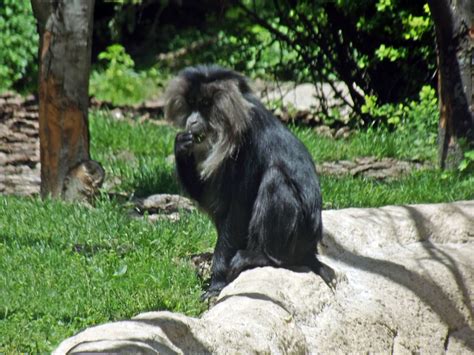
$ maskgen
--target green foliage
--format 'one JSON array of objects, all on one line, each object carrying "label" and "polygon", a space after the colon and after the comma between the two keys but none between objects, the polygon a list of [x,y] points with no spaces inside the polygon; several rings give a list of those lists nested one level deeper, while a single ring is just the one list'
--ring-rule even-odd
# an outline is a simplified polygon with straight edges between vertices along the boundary
[{"label": "green foliage", "polygon": [[414,139],[409,144],[412,154],[412,158],[419,158],[419,154],[425,155],[422,152],[435,146],[437,134],[437,128],[439,117],[439,110],[437,102],[437,98],[435,90],[429,86],[423,86],[419,94],[419,101],[412,100],[405,103],[393,104],[386,104],[378,105],[376,96],[365,96],[365,103],[362,107],[362,112],[378,119],[378,121],[383,123],[382,128],[375,129],[379,131],[396,129],[399,134]]},{"label": "green foliage", "polygon": [[[357,2],[341,0],[337,2],[318,0],[292,3],[281,1],[268,2],[262,1],[243,1],[246,11],[238,6],[229,8],[226,14],[226,20],[230,24],[219,33],[219,44],[222,48],[218,53],[220,62],[254,76],[268,77],[272,75],[285,80],[320,82],[344,81],[349,87],[355,83],[367,94],[378,98],[381,103],[402,101],[413,97],[429,79],[435,69],[433,41],[433,27],[426,3],[395,0],[361,1]],[[352,93],[356,111],[363,103],[363,99]]]},{"label": "green foliage", "polygon": [[362,107],[362,112],[381,119],[381,121],[386,123],[399,129],[407,129],[419,131],[427,131],[431,132],[436,130],[437,123],[439,118],[439,112],[435,90],[429,86],[423,86],[420,92],[418,101],[410,101],[406,103],[392,104],[388,104],[378,105],[376,96],[365,96],[365,103]]},{"label": "green foliage", "polygon": [[153,68],[146,72],[137,72],[135,69],[135,63],[131,57],[120,44],[115,44],[108,47],[105,51],[100,53],[98,58],[105,63],[105,70],[96,70],[92,72],[90,83],[90,93],[98,99],[110,102],[118,105],[135,104],[148,98],[155,93],[156,89],[155,80],[157,76],[157,72]]},{"label": "green foliage", "polygon": [[407,57],[408,49],[406,48],[402,48],[398,49],[391,46],[387,46],[384,44],[382,44],[376,49],[375,54],[379,60],[389,59],[392,63],[400,59],[403,59]]},{"label": "green foliage", "polygon": [[474,171],[474,150],[471,150],[464,152],[464,157],[460,164],[458,168],[460,172],[464,173],[468,173]]},{"label": "green foliage", "polygon": [[403,15],[402,22],[404,26],[405,31],[403,33],[403,37],[408,40],[411,39],[415,40],[419,40],[427,33],[433,29],[430,17],[430,12],[428,4],[425,3],[423,7],[424,13],[420,16],[414,16],[413,14]]},{"label": "green foliage", "polygon": [[[29,0],[2,0],[0,8],[0,91],[9,89],[22,78],[33,76],[38,48],[38,35],[36,31],[35,22],[32,12],[31,5]],[[36,75],[33,79],[36,80]]]},{"label": "green foliage", "polygon": [[223,30],[220,31],[218,37],[218,49],[215,61],[224,66],[232,68],[245,73],[250,76],[271,79],[277,78],[285,80],[300,78],[308,77],[306,70],[299,75],[284,65],[285,61],[290,61],[297,60],[298,54],[294,49],[274,39],[269,31],[257,24],[252,24],[247,27],[244,33],[236,34]]}]

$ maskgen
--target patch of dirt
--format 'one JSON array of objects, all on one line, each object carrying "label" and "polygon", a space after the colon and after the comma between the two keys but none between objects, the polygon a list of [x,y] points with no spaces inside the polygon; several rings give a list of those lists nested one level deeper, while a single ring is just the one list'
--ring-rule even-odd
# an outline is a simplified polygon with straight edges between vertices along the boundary
[{"label": "patch of dirt", "polygon": [[340,176],[344,175],[361,176],[380,180],[391,179],[396,179],[408,174],[413,170],[418,170],[431,167],[430,165],[424,162],[414,161],[405,161],[392,158],[386,158],[378,159],[374,157],[361,157],[351,161],[347,160],[343,160],[331,162],[327,162],[317,165],[317,171],[323,175],[333,175]]},{"label": "patch of dirt", "polygon": [[39,193],[40,187],[40,166],[39,143],[38,106],[37,102],[33,96],[23,98],[15,94],[7,92],[0,95],[0,194],[32,195]]}]

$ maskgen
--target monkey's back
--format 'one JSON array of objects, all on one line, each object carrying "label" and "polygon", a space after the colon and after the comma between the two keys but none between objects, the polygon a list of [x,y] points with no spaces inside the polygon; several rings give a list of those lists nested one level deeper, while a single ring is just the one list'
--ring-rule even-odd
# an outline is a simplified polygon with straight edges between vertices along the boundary
[{"label": "monkey's back", "polygon": [[[218,230],[224,226],[232,229],[232,233],[241,236],[232,240],[242,241],[242,249],[252,229],[251,223],[257,208],[270,209],[276,204],[284,206],[286,202],[292,200],[295,217],[292,221],[288,215],[275,216],[275,223],[285,223],[294,225],[292,231],[280,239],[286,239],[276,243],[286,244],[293,243],[295,255],[299,255],[310,250],[316,251],[316,245],[322,235],[321,212],[321,193],[314,163],[306,147],[276,118],[256,100],[252,112],[251,124],[235,157],[228,159],[218,172],[207,184],[206,194],[210,199],[201,203],[214,221]],[[275,200],[264,207],[259,200],[263,189],[269,189]],[[271,187],[268,183],[269,172],[280,175],[279,180],[274,180]],[[226,219],[227,215],[233,216],[232,220]]]}]

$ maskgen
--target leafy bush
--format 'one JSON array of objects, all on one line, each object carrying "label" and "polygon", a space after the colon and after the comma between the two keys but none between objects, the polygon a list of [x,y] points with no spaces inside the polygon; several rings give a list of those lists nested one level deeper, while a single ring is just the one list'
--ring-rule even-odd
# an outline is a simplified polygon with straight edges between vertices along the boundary
[{"label": "leafy bush", "polygon": [[155,70],[151,69],[146,72],[137,72],[135,69],[135,64],[133,60],[122,45],[115,44],[108,47],[105,51],[100,53],[98,58],[107,64],[104,70],[92,71],[90,82],[90,93],[98,99],[120,105],[134,104],[144,100],[152,95],[156,87],[154,80],[157,74]]},{"label": "leafy bush", "polygon": [[[366,125],[374,121],[369,115],[361,115],[361,108],[364,103],[364,94],[377,97],[380,103],[391,103],[413,98],[420,89],[430,81],[435,67],[433,40],[433,26],[427,5],[422,2],[411,2],[395,0],[359,1],[340,0],[336,1],[317,0],[292,3],[278,0],[273,2],[257,1],[241,1],[226,12],[227,25],[219,36],[219,45],[225,49],[219,51],[220,61],[252,75],[265,76],[273,75],[284,80],[337,83],[342,81],[347,85],[356,116],[361,116]],[[331,103],[320,97],[321,110],[326,116],[331,114]]]},{"label": "leafy bush", "polygon": [[393,126],[400,130],[413,130],[423,132],[435,133],[439,116],[439,112],[435,90],[429,86],[423,86],[420,92],[418,101],[410,101],[406,103],[392,104],[388,104],[378,105],[376,96],[365,96],[366,103],[362,106],[362,112],[381,119],[381,121],[386,122],[388,126]]},{"label": "leafy bush", "polygon": [[36,31],[35,22],[31,7],[30,1],[26,0],[2,0],[0,8],[0,91],[8,89],[19,80],[24,77],[33,76],[35,61],[38,49],[38,36]]},{"label": "leafy bush", "polygon": [[419,99],[397,104],[388,104],[378,105],[376,96],[365,96],[365,103],[362,107],[362,112],[378,119],[383,125],[378,128],[386,131],[396,129],[400,135],[411,136],[413,139],[411,149],[413,153],[412,158],[417,158],[418,154],[425,150],[430,146],[434,146],[436,142],[437,132],[437,127],[439,119],[439,115],[438,102],[435,90],[429,86],[423,86],[419,94]]},{"label": "leafy bush", "polygon": [[464,151],[464,156],[458,168],[459,171],[463,173],[468,174],[474,172],[474,150],[470,150],[465,152]]}]

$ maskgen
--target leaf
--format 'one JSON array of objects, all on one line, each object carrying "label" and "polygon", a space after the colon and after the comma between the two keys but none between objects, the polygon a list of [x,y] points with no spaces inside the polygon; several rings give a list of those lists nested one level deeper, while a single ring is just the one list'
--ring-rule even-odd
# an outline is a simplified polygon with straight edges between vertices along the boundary
[{"label": "leaf", "polygon": [[463,171],[467,169],[469,165],[469,161],[467,159],[463,159],[459,165],[458,168],[458,170],[462,172]]},{"label": "leaf", "polygon": [[468,159],[469,160],[474,161],[474,150],[469,150],[471,151],[468,151],[464,153],[464,157]]},{"label": "leaf", "polygon": [[112,275],[115,277],[120,277],[126,274],[128,267],[126,264],[124,264]]}]

